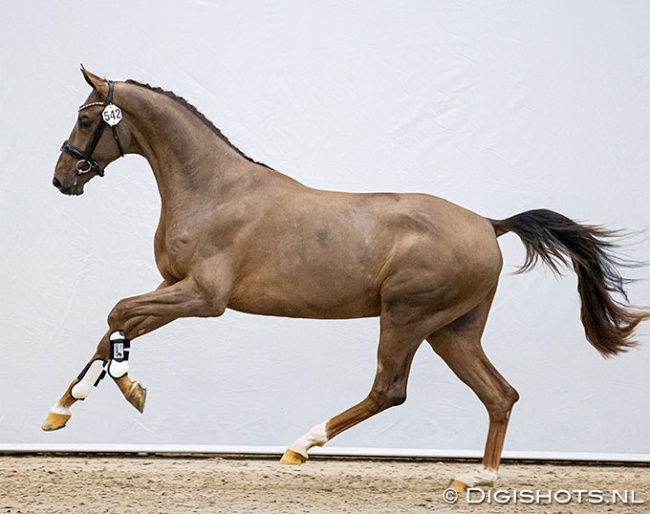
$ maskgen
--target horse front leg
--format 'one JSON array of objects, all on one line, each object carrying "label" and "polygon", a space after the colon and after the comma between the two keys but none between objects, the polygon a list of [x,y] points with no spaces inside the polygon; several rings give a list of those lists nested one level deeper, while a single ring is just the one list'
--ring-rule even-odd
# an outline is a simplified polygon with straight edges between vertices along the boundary
[{"label": "horse front leg", "polygon": [[322,446],[338,434],[391,407],[399,405],[405,401],[407,383],[413,357],[422,340],[417,336],[412,335],[406,330],[402,331],[383,322],[378,350],[378,359],[376,376],[370,392],[366,398],[359,403],[325,422],[314,427],[307,433],[294,441],[284,453],[280,461],[281,464],[294,465],[300,465],[308,460],[308,450],[315,446]]},{"label": "horse front leg", "polygon": [[126,399],[137,409],[142,412],[145,406],[146,390],[139,382],[131,380],[128,374],[128,362],[131,340],[150,332],[182,317],[200,317],[219,316],[225,309],[225,302],[208,301],[193,279],[187,279],[172,285],[164,283],[156,290],[150,293],[122,300],[115,305],[108,318],[109,329],[100,342],[95,353],[78,377],[72,381],[64,394],[50,411],[42,427],[46,431],[56,430],[64,427],[70,418],[72,405],[77,401],[85,399],[93,388],[107,374],[112,378]]},{"label": "horse front leg", "polygon": [[130,340],[125,337],[123,331],[109,331],[102,338],[95,353],[77,377],[72,381],[63,395],[50,411],[42,427],[46,431],[53,431],[64,427],[71,416],[71,406],[78,401],[84,400],[106,375],[111,376],[129,402],[139,411],[143,413],[146,397],[146,389],[138,382],[131,381],[128,376],[128,358],[130,351]]}]

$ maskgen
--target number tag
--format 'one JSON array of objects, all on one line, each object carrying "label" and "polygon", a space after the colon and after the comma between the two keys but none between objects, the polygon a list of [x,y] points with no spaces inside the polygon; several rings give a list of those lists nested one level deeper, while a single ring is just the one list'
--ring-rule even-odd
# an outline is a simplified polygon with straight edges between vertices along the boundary
[{"label": "number tag", "polygon": [[113,354],[112,358],[117,360],[125,358],[124,357],[124,344],[120,342],[115,342],[113,345]]},{"label": "number tag", "polygon": [[122,119],[122,113],[120,108],[113,104],[108,104],[105,108],[102,115],[105,122],[111,126],[117,125]]}]

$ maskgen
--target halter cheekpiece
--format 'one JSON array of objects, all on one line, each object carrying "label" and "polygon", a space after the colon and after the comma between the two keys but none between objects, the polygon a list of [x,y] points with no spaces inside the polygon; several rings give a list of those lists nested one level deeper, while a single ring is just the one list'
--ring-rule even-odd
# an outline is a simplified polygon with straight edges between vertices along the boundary
[{"label": "halter cheekpiece", "polygon": [[121,120],[121,110],[113,104],[114,81],[108,81],[109,90],[106,102],[94,102],[83,105],[78,109],[78,112],[96,106],[101,106],[105,108],[102,114],[102,119],[95,130],[92,139],[84,151],[74,146],[67,140],[62,144],[61,151],[67,153],[78,160],[76,167],[77,174],[82,175],[93,170],[100,176],[104,176],[104,171],[100,169],[98,164],[92,156],[107,125],[111,127],[113,135],[115,141],[121,157],[125,156],[120,142],[116,128],[117,123]]}]

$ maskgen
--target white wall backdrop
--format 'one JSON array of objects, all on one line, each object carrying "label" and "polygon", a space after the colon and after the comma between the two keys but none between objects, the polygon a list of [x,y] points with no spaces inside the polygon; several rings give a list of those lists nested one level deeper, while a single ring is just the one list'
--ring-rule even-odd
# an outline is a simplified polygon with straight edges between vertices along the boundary
[{"label": "white wall backdrop", "polygon": [[[364,398],[373,380],[378,320],[330,322],[256,317],[229,312],[220,319],[179,321],[133,343],[130,373],[150,391],[144,415],[136,412],[108,379],[76,406],[69,427],[53,434],[39,431],[48,410],[88,360],[106,328],[105,317],[119,298],[153,290],[159,280],[151,249],[160,202],[153,177],[145,160],[131,155],[109,166],[105,178],[93,180],[81,198],[64,197],[50,185],[60,143],[67,137],[89,90],[78,70],[80,62],[93,72],[116,80],[137,79],[182,94],[247,154],[313,187],[354,191],[421,191],[441,196],[495,219],[533,208],[548,207],[580,220],[636,231],[650,229],[650,43],[650,3],[643,1],[313,1],[296,0],[111,2],[33,0],[0,5],[0,269],[2,273],[0,304],[0,449],[281,449],[306,430]],[[485,336],[486,352],[523,397],[514,409],[506,445],[507,455],[650,459],[650,326],[640,328],[641,348],[606,362],[583,338],[574,274],[559,280],[542,268],[518,277],[511,273],[523,260],[523,248],[515,236],[502,237],[505,270]],[[416,356],[406,404],[375,417],[332,441],[326,451],[409,454],[471,455],[481,453],[488,424],[483,406],[424,345]],[[650,260],[648,233],[625,250],[633,258]],[[637,282],[629,288],[634,303],[650,305],[649,282]],[[650,279],[650,267],[630,274]]]}]

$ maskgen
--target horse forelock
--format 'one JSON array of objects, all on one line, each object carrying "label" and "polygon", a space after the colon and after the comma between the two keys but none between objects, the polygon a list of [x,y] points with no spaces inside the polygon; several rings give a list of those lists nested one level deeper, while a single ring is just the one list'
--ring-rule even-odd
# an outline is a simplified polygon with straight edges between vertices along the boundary
[{"label": "horse forelock", "polygon": [[248,156],[237,147],[223,134],[221,130],[192,104],[182,97],[170,91],[165,90],[159,87],[153,86],[130,79],[125,81],[125,83],[146,89],[155,93],[163,95],[173,100],[181,105],[188,110],[209,128],[213,131],[212,132],[224,142],[238,154],[242,157],[253,163],[270,168],[269,166],[263,163],[256,161]]}]

